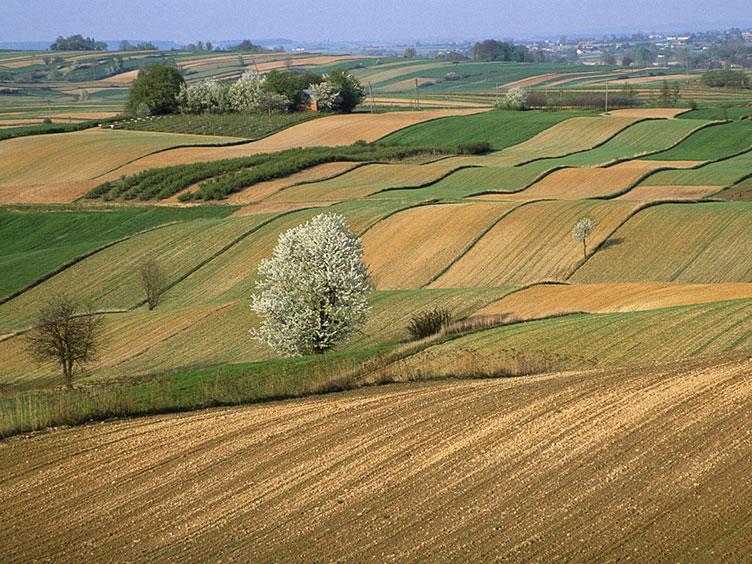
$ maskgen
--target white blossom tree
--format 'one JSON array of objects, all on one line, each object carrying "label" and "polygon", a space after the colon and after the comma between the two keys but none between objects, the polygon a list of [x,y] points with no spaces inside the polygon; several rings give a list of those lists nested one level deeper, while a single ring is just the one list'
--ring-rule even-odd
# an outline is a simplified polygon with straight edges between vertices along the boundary
[{"label": "white blossom tree", "polygon": [[527,109],[528,101],[528,95],[527,90],[520,88],[511,88],[501,100],[497,104],[497,108],[502,109],[520,111]]},{"label": "white blossom tree", "polygon": [[572,230],[572,237],[577,241],[581,242],[583,246],[583,253],[585,259],[587,256],[587,241],[589,237],[598,225],[588,216],[577,221]]},{"label": "white blossom tree", "polygon": [[320,355],[347,338],[364,323],[368,307],[368,295],[372,288],[369,272],[363,261],[363,252],[360,238],[349,230],[345,219],[341,215],[327,213],[316,216],[306,223],[291,229],[281,235],[272,257],[262,262],[258,268],[260,279],[256,284],[258,293],[252,296],[251,308],[263,318],[261,328],[250,331],[254,338],[267,344],[277,352],[287,356],[297,356],[314,353]]},{"label": "white blossom tree", "polygon": [[324,81],[318,84],[309,85],[312,92],[312,98],[317,104],[317,108],[319,112],[330,112],[335,111],[340,93],[333,84],[327,81]]},{"label": "white blossom tree", "polygon": [[229,97],[232,110],[239,112],[251,112],[258,111],[260,99],[264,89],[265,78],[253,73],[244,73],[239,80],[230,85],[229,90]]}]

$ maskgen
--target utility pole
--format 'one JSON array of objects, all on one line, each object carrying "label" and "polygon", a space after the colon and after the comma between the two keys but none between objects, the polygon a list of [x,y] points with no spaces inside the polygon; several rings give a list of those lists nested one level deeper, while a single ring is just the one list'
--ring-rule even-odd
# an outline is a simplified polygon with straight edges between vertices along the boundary
[{"label": "utility pole", "polygon": [[607,79],[606,84],[605,104],[605,114],[609,114],[608,113],[609,104],[608,106],[609,99],[609,82]]},{"label": "utility pole", "polygon": [[420,109],[419,95],[418,90],[418,78],[415,78],[415,93],[416,105],[416,109]]}]

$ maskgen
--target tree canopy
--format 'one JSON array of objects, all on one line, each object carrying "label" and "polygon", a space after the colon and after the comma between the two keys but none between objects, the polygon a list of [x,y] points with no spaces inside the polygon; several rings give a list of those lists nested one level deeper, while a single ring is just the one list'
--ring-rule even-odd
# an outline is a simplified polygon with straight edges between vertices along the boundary
[{"label": "tree canopy", "polygon": [[155,65],[141,70],[131,86],[126,107],[127,114],[136,115],[161,115],[175,113],[178,108],[178,96],[185,80],[177,69],[163,65]]},{"label": "tree canopy", "polygon": [[105,50],[107,49],[107,43],[95,40],[92,38],[86,37],[86,38],[79,34],[68,37],[59,36],[51,46],[50,49],[54,51],[82,51]]}]

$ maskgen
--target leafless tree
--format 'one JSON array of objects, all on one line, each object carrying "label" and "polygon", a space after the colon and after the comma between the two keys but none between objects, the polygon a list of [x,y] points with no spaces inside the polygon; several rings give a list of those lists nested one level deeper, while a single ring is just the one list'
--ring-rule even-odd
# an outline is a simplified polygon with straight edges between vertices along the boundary
[{"label": "leafless tree", "polygon": [[586,217],[579,220],[574,226],[572,230],[572,237],[577,241],[581,242],[583,246],[583,254],[584,258],[587,258],[587,241],[589,237],[598,225],[589,217]]},{"label": "leafless tree", "polygon": [[162,270],[156,260],[150,257],[142,262],[139,269],[142,287],[144,291],[149,310],[153,310],[158,304],[166,284],[166,278]]},{"label": "leafless tree", "polygon": [[67,296],[61,295],[50,300],[38,313],[35,327],[27,333],[26,339],[29,352],[40,364],[51,363],[59,365],[62,370],[66,388],[72,389],[73,372],[77,368],[82,369],[87,364],[96,359],[102,324],[102,319],[89,310],[84,311],[75,300]]}]

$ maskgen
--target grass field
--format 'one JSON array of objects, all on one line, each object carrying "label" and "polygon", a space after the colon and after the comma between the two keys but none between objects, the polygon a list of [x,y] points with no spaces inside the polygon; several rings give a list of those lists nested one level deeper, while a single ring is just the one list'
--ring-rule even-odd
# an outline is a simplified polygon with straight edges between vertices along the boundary
[{"label": "grass field", "polygon": [[[61,430],[0,443],[0,471],[9,481],[0,494],[1,519],[16,524],[0,533],[8,558],[106,559],[114,553],[131,560],[166,560],[177,551],[190,559],[316,560],[323,552],[333,559],[370,560],[386,553],[399,560],[482,560],[491,553],[498,558],[542,561],[554,559],[621,560],[637,554],[680,561],[689,553],[701,559],[740,560],[747,552],[751,492],[746,479],[752,469],[747,427],[752,394],[749,361],[731,359],[710,364],[706,361],[639,370],[618,370],[487,381],[460,381],[377,388],[342,394],[232,409],[226,408]],[[71,515],[71,507],[82,499],[90,501]],[[161,535],[143,534],[159,528]]]},{"label": "grass field", "polygon": [[115,127],[120,129],[217,136],[228,136],[256,140],[303,122],[320,117],[320,114],[308,112],[294,112],[288,113],[253,114],[210,114],[188,115],[172,115],[121,121]]},{"label": "grass field", "polygon": [[747,255],[752,247],[752,205],[745,203],[705,203],[701,204],[662,204],[639,212],[610,237],[612,242],[598,252],[571,277],[573,282],[666,281],[692,283],[752,282],[752,262]]},{"label": "grass field", "polygon": [[578,219],[588,216],[595,220],[598,226],[589,243],[591,250],[633,212],[634,204],[622,202],[568,201],[551,201],[534,203],[519,207],[501,220],[443,274],[430,287],[477,287],[504,284],[523,284],[536,281],[566,279],[583,256],[582,247],[573,240],[570,234],[572,227]]},{"label": "grass field", "polygon": [[702,355],[752,349],[752,299],[728,301],[645,311],[571,315],[523,323],[482,331],[434,345],[409,358],[400,369],[424,374],[461,376],[486,371],[493,374],[494,366],[511,361],[515,353],[534,353],[557,360],[562,366],[571,367],[633,365],[676,360]]},{"label": "grass field", "polygon": [[0,208],[0,269],[4,274],[0,281],[0,299],[20,289],[69,262],[91,251],[137,232],[172,222],[184,222],[196,219],[226,217],[234,208],[208,207],[177,209],[162,207],[92,210],[66,209]]},{"label": "grass field", "polygon": [[644,158],[659,160],[714,160],[729,156],[752,147],[752,120],[740,120],[701,129],[687,138],[674,148]]},{"label": "grass field", "polygon": [[200,265],[236,238],[255,228],[269,217],[261,215],[242,218],[197,220],[165,227],[134,236],[93,255],[81,261],[41,284],[0,306],[0,333],[25,328],[32,320],[37,308],[56,293],[65,293],[88,303],[95,309],[128,309],[136,306],[144,300],[139,279],[138,264],[146,258],[153,257],[158,261],[168,280],[173,283],[181,276]]},{"label": "grass field", "polygon": [[586,114],[582,112],[569,111],[551,112],[535,111],[523,112],[501,111],[492,111],[480,114],[460,117],[450,117],[411,127],[389,135],[383,139],[384,142],[423,146],[438,146],[457,145],[465,143],[488,142],[496,151],[522,142],[528,139],[561,121]]}]

